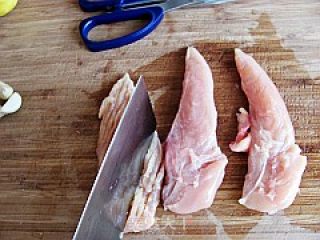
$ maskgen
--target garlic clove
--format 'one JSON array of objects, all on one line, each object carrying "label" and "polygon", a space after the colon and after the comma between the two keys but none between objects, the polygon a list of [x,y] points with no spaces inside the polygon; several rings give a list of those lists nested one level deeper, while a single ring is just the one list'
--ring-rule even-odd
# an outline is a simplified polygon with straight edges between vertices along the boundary
[{"label": "garlic clove", "polygon": [[13,93],[13,88],[7,84],[1,81],[0,82],[0,99],[5,100],[9,99],[9,98]]},{"label": "garlic clove", "polygon": [[15,92],[14,92],[4,105],[1,107],[0,108],[0,118],[8,114],[13,113],[19,110],[22,104],[22,99],[19,93]]}]

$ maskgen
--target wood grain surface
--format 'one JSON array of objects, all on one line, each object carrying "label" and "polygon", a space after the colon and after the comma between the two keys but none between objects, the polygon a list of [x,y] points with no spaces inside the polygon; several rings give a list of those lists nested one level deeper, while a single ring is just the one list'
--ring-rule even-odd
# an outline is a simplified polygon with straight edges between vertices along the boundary
[{"label": "wood grain surface", "polygon": [[[0,19],[0,80],[10,83],[23,97],[23,108],[17,113],[0,120],[0,236],[1,240],[71,239],[97,171],[97,162],[95,151],[99,125],[97,115],[100,102],[109,92],[113,83],[128,70],[136,80],[140,73],[144,75],[155,105],[159,131],[162,139],[166,137],[178,107],[183,77],[185,49],[190,45],[196,46],[210,64],[215,80],[215,97],[219,115],[218,140],[229,160],[224,181],[211,208],[191,215],[179,216],[159,209],[157,213],[157,223],[152,229],[144,233],[126,235],[126,239],[320,239],[320,29],[320,4],[318,0],[237,1],[220,6],[180,10],[167,14],[164,21],[154,33],[138,43],[123,48],[101,53],[91,53],[86,50],[79,36],[78,27],[80,20],[90,15],[81,11],[76,0],[20,0],[16,10],[6,17]],[[233,47],[240,47],[255,57],[273,79],[285,100],[296,131],[297,141],[308,158],[308,165],[303,178],[300,194],[291,207],[274,216],[268,216],[249,210],[238,204],[247,167],[247,155],[229,152],[228,144],[236,135],[236,124],[235,111],[242,106],[247,106],[247,102],[239,86],[239,79],[233,59]],[[97,37],[110,32],[120,34],[141,24],[137,22],[106,27],[96,33]]]}]

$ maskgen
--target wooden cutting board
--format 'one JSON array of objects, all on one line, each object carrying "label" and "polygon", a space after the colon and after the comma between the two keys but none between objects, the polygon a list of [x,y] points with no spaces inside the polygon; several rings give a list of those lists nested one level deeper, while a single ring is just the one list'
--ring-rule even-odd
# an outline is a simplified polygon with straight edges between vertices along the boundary
[{"label": "wooden cutting board", "polygon": [[[145,233],[128,235],[125,239],[320,239],[320,36],[320,2],[316,0],[238,1],[221,6],[176,11],[168,14],[159,28],[147,38],[135,44],[123,48],[101,53],[90,53],[85,49],[78,32],[79,21],[88,15],[80,10],[76,1],[54,0],[20,0],[16,10],[8,16],[0,19],[0,80],[10,83],[23,97],[23,107],[19,113],[0,119],[0,240],[71,239],[97,171],[95,151],[99,125],[97,114],[100,102],[109,92],[114,82],[128,70],[136,79],[141,73],[145,76],[155,107],[161,138],[165,139],[178,107],[183,77],[185,49],[190,45],[196,46],[210,64],[215,77],[215,97],[219,115],[218,140],[229,160],[224,181],[211,208],[191,215],[179,216],[159,209],[157,213],[157,224]],[[247,167],[247,155],[229,152],[228,144],[236,135],[236,124],[235,111],[242,106],[247,106],[247,102],[239,86],[240,82],[233,59],[233,49],[237,46],[252,54],[270,75],[279,89],[286,102],[296,130],[297,141],[309,159],[301,186],[301,193],[290,208],[274,216],[268,216],[249,210],[238,204]],[[106,28],[97,33],[98,37],[107,30],[119,33],[130,29],[140,23],[131,23]]]}]

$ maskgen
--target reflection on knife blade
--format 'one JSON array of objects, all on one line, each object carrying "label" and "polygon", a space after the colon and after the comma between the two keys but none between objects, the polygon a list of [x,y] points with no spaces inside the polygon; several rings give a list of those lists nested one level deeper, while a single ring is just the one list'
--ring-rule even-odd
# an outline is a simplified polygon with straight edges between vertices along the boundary
[{"label": "reflection on knife blade", "polygon": [[[161,147],[158,136],[155,132],[156,124],[149,98],[145,88],[143,78],[138,83],[138,84],[131,99],[130,100],[109,147],[79,223],[74,239],[119,239],[122,232],[141,231],[153,226],[156,208],[159,203],[160,195],[160,187],[162,183],[163,175],[163,167],[161,167]],[[127,221],[128,214],[133,197],[134,197],[133,204]],[[143,177],[139,176],[143,168]]]},{"label": "reflection on knife blade", "polygon": [[136,189],[134,198],[127,222],[125,227],[124,232],[138,232],[146,230],[150,228],[155,222],[156,209],[160,201],[160,195],[162,183],[164,176],[164,167],[162,163],[162,149],[160,141],[157,132],[155,132],[152,137],[152,141],[147,153],[144,159],[144,165],[142,175],[139,182],[139,185]]},{"label": "reflection on knife blade", "polygon": [[112,223],[116,227],[120,229],[124,229],[124,225],[126,221],[127,217],[128,207],[130,205],[140,178],[141,168],[143,164],[143,160],[150,145],[153,135],[144,140],[137,148],[133,154],[132,159],[129,164],[122,164],[118,167],[120,168],[115,180],[109,187],[109,191],[112,192],[111,199],[104,204],[104,210],[108,218]]}]

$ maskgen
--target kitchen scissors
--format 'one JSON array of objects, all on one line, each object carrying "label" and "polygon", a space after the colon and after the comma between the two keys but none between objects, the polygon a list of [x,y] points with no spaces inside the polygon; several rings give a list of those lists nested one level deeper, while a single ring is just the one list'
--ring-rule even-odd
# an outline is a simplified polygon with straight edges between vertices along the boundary
[{"label": "kitchen scissors", "polygon": [[[79,0],[79,5],[83,11],[88,12],[105,11],[105,13],[85,19],[80,23],[80,34],[86,46],[90,51],[97,52],[120,47],[136,42],[149,34],[160,24],[166,12],[179,8],[191,5],[202,4],[220,4],[231,0],[153,0],[94,0]],[[147,20],[147,23],[139,29],[133,32],[123,36],[108,40],[98,41],[90,40],[89,35],[90,31],[99,25],[115,23],[116,22],[128,21],[131,20]]]}]

